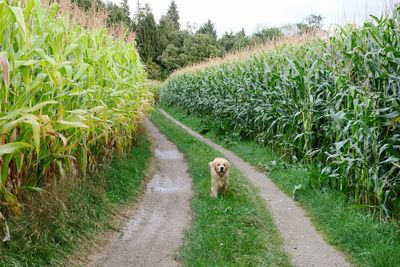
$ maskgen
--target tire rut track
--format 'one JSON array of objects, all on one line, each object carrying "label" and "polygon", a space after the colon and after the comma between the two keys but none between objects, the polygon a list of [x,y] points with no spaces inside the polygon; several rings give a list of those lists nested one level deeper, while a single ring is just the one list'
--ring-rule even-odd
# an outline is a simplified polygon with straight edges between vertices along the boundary
[{"label": "tire rut track", "polygon": [[318,267],[322,266],[326,267],[335,266],[345,267],[350,265],[346,260],[343,254],[338,251],[333,247],[326,243],[322,236],[317,231],[304,210],[298,206],[296,202],[279,190],[277,186],[264,174],[259,172],[252,166],[228,150],[195,132],[172,117],[162,109],[158,109],[162,114],[176,124],[185,130],[191,135],[202,141],[221,153],[238,168],[259,191],[260,195],[265,201],[284,240],[284,248],[288,253],[294,266],[307,267],[314,266]]},{"label": "tire rut track", "polygon": [[190,207],[192,194],[192,179],[189,174],[187,165],[182,154],[177,150],[176,146],[163,135],[158,130],[150,121],[146,120],[145,125],[148,133],[155,145],[155,156],[158,169],[147,185],[142,199],[133,215],[125,224],[120,234],[114,236],[101,255],[95,257],[95,266],[113,266],[117,267],[128,266],[181,266],[175,259],[177,250],[183,241],[184,234],[190,225],[192,216]]}]

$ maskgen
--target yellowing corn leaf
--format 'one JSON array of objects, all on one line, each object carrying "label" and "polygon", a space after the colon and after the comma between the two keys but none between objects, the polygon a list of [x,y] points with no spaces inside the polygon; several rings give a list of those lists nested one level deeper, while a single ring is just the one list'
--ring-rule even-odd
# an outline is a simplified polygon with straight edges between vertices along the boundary
[{"label": "yellowing corn leaf", "polygon": [[89,127],[85,124],[81,122],[77,121],[69,121],[61,120],[57,122],[62,125],[67,127],[68,128],[83,128],[88,129]]},{"label": "yellowing corn leaf", "polygon": [[7,144],[1,145],[0,146],[0,156],[7,154],[12,154],[18,152],[23,149],[33,148],[31,147],[33,146],[29,144],[24,142],[15,142]]},{"label": "yellowing corn leaf", "polygon": [[5,187],[1,187],[0,190],[0,195],[8,204],[13,212],[16,216],[20,216],[22,212],[22,208],[20,204],[18,202],[17,197],[8,191]]}]

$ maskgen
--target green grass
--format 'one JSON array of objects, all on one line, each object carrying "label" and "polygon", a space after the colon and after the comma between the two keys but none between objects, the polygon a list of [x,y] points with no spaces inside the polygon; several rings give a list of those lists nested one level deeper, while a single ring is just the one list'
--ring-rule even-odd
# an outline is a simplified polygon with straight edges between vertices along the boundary
[{"label": "green grass", "polygon": [[188,163],[190,172],[193,178],[195,193],[192,202],[192,209],[194,214],[193,225],[186,234],[183,246],[180,250],[180,258],[186,266],[291,266],[288,257],[282,248],[282,241],[269,213],[265,207],[264,202],[256,193],[255,189],[251,186],[237,169],[232,168],[230,185],[225,196],[214,199],[210,197],[210,176],[208,164],[214,157],[220,156],[220,154],[202,142],[192,137],[179,127],[173,124],[159,112],[155,111],[150,118],[168,138],[177,145],[178,149],[183,152]]},{"label": "green grass", "polygon": [[[205,136],[228,148],[254,166],[262,168],[267,165],[271,170],[268,176],[285,192],[291,197],[295,186],[301,184],[302,188],[296,193],[296,198],[307,211],[317,228],[325,235],[327,240],[352,258],[357,266],[400,266],[400,229],[397,222],[381,221],[369,213],[359,209],[360,206],[350,204],[343,195],[328,189],[321,191],[312,189],[309,181],[311,173],[305,165],[293,166],[281,161],[278,155],[267,148],[262,147],[254,142],[244,142],[223,136],[217,137],[213,131],[207,127],[207,123],[198,117],[188,116],[180,109],[163,107],[172,116],[198,132],[209,130]],[[276,166],[272,167],[271,161],[277,162]]]},{"label": "green grass", "polygon": [[33,196],[27,202],[31,205],[25,209],[24,214],[21,218],[13,218],[9,220],[11,235],[11,240],[5,244],[0,246],[0,266],[56,266],[65,264],[66,260],[71,253],[75,253],[83,242],[94,240],[99,233],[114,227],[110,223],[115,210],[139,197],[151,156],[151,143],[147,136],[143,135],[138,138],[138,143],[126,157],[122,159],[117,157],[113,159],[111,165],[105,167],[96,175],[90,176],[85,183],[78,178],[79,182],[71,182],[61,183],[46,193]]}]

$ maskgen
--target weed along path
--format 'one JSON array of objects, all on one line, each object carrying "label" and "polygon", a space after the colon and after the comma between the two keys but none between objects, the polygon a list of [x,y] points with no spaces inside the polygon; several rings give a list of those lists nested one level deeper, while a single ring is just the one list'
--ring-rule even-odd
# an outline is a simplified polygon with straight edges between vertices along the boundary
[{"label": "weed along path", "polygon": [[259,189],[260,195],[265,201],[284,240],[284,247],[290,256],[292,263],[296,266],[338,266],[343,267],[351,265],[345,259],[343,255],[325,242],[322,237],[316,230],[310,220],[306,215],[304,210],[297,205],[293,200],[278,189],[264,174],[259,172],[253,167],[230,151],[214,143],[210,140],[193,131],[189,128],[173,118],[163,110],[159,110],[163,115],[187,131],[188,133],[204,142],[221,153],[230,161],[242,172],[246,175],[249,180]]},{"label": "weed along path", "polygon": [[177,149],[175,145],[166,139],[151,122],[147,121],[145,123],[148,133],[155,145],[155,152],[156,162],[158,169],[156,173],[148,183],[142,200],[137,209],[118,235],[112,238],[103,255],[97,257],[95,266],[113,266],[117,267],[130,266],[177,266],[181,265],[175,259],[176,252],[182,242],[185,230],[189,227],[191,220],[191,214],[190,201],[192,194],[192,180],[188,173],[186,163],[182,155]]}]

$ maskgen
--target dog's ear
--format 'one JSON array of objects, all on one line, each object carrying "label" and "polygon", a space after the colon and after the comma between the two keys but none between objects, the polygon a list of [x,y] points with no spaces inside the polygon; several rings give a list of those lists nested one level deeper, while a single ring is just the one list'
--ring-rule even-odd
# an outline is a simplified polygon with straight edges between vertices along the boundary
[{"label": "dog's ear", "polygon": [[226,171],[229,171],[230,167],[230,165],[229,161],[226,161]]},{"label": "dog's ear", "polygon": [[213,168],[214,166],[214,161],[210,162],[208,163],[210,164],[208,164],[210,168]]}]

